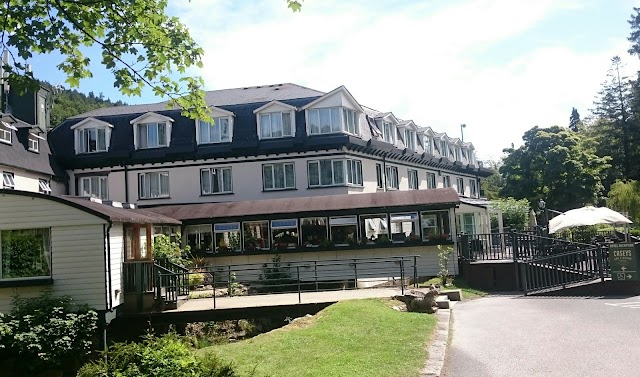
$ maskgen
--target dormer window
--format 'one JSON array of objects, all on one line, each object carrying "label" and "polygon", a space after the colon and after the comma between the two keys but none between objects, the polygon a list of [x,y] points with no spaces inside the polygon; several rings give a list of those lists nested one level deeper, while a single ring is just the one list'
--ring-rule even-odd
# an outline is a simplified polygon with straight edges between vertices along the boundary
[{"label": "dormer window", "polygon": [[105,152],[109,149],[111,131],[113,127],[112,125],[94,118],[88,118],[71,127],[71,129],[75,130],[75,147],[76,153],[90,153]]},{"label": "dormer window", "polygon": [[460,147],[456,147],[458,146],[454,147],[455,155],[455,160],[457,161],[461,161],[461,151]]},{"label": "dormer window", "polygon": [[136,128],[137,132],[138,148],[141,149],[163,147],[168,146],[167,129],[166,123],[145,123],[141,124],[138,124]]},{"label": "dormer window", "polygon": [[258,135],[260,139],[270,139],[288,137],[295,137],[295,115],[296,107],[274,100],[254,110],[257,118]]},{"label": "dormer window", "polygon": [[427,136],[425,135],[423,140],[425,152],[429,154],[433,154],[433,151],[431,139]]},{"label": "dormer window", "polygon": [[279,138],[286,137],[290,137],[294,136],[290,112],[272,112],[270,113],[266,113],[260,114],[259,120],[260,136],[261,139]]},{"label": "dormer window", "polygon": [[444,140],[440,140],[440,152],[443,158],[444,157],[448,157],[449,155],[449,149],[446,141]]},{"label": "dormer window", "polygon": [[134,142],[136,149],[148,149],[153,148],[166,147],[170,145],[171,129],[173,119],[166,116],[154,113],[147,113],[129,122],[134,126]]},{"label": "dormer window", "polygon": [[16,131],[16,128],[10,124],[6,122],[2,121],[0,121],[0,142],[5,142],[3,143],[11,144],[12,140],[12,130]]},{"label": "dormer window", "polygon": [[36,135],[30,133],[28,137],[28,149],[33,152],[39,152],[39,137]]},{"label": "dormer window", "polygon": [[405,141],[405,145],[406,147],[411,149],[416,150],[416,135],[415,131],[409,129],[405,129],[404,135]]},{"label": "dormer window", "polygon": [[384,141],[389,143],[391,144],[395,144],[395,132],[393,124],[389,122],[383,122],[383,135]]},{"label": "dormer window", "polygon": [[213,124],[202,120],[198,121],[199,139],[198,144],[222,143],[230,142],[232,137],[231,123],[229,117],[218,117],[214,119]]},{"label": "dormer window", "polygon": [[357,112],[353,110],[341,107],[334,107],[330,108],[308,109],[309,125],[309,135],[336,133],[341,133],[341,132],[359,135],[359,117]]}]

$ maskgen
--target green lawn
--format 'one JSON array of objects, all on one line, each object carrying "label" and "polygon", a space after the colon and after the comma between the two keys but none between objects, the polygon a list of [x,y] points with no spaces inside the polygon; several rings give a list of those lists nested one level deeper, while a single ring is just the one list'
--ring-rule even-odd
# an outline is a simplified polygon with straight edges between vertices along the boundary
[{"label": "green lawn", "polygon": [[211,351],[224,359],[234,362],[241,373],[248,376],[255,368],[255,376],[310,377],[326,377],[335,376],[364,377],[417,376],[427,357],[426,346],[434,332],[437,319],[434,315],[402,312],[391,309],[391,305],[404,305],[400,302],[378,299],[365,299],[339,302],[325,309],[312,318],[304,318],[282,328],[236,343],[212,346],[198,351],[201,356]]},{"label": "green lawn", "polygon": [[[478,289],[470,288],[466,281],[460,278],[455,278],[452,286],[444,288],[447,289],[461,289],[462,291],[463,300],[476,298],[485,296],[489,293]],[[436,277],[430,279],[423,283],[419,284],[420,287],[427,287],[432,284],[440,284],[440,279]]]}]

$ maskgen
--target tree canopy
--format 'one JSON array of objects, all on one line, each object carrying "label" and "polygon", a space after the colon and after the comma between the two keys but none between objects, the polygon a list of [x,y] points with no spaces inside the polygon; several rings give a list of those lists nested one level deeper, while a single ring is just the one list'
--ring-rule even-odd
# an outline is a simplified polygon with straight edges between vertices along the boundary
[{"label": "tree canopy", "polygon": [[[34,54],[60,53],[64,60],[56,66],[67,76],[66,82],[72,87],[78,87],[81,79],[91,77],[90,60],[82,49],[91,46],[97,46],[101,52],[101,63],[114,75],[114,86],[126,95],[140,95],[145,86],[151,87],[155,95],[171,99],[168,106],[180,106],[185,116],[210,119],[204,99],[203,79],[186,75],[188,67],[202,67],[203,50],[196,43],[183,23],[176,17],[167,15],[168,0],[6,0],[0,7],[0,19],[3,24],[0,36],[0,47],[11,55],[13,63],[4,65],[4,69],[9,72],[8,79],[13,88],[21,92],[38,84],[33,75],[27,68],[27,64]],[[286,0],[288,6],[293,12],[301,10],[301,1]],[[174,72],[182,76],[179,80],[171,78]]]},{"label": "tree canopy", "polygon": [[556,126],[548,128],[540,128],[536,126],[525,133],[523,137],[524,145],[517,149],[510,148],[503,151],[507,154],[504,159],[504,163],[500,170],[504,178],[504,186],[499,193],[504,197],[513,197],[517,199],[528,199],[531,204],[536,203],[540,198],[544,198],[550,208],[561,210],[566,210],[582,206],[589,203],[596,204],[603,194],[603,187],[600,176],[607,167],[609,158],[605,157],[598,157],[586,144],[583,135],[572,132],[566,128]]},{"label": "tree canopy", "polygon": [[53,88],[48,82],[40,82],[43,86],[50,89],[52,100],[51,115],[50,124],[54,127],[61,123],[68,118],[83,113],[99,108],[115,106],[122,106],[127,104],[121,101],[113,101],[104,97],[102,93],[97,94],[90,92],[86,95],[76,90],[72,90],[60,87]]}]

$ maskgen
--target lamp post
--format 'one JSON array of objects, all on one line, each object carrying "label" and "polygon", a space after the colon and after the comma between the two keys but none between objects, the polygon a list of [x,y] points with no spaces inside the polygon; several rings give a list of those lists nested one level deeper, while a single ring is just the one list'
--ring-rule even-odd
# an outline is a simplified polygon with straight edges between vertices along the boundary
[{"label": "lamp post", "polygon": [[543,232],[543,236],[547,236],[548,234],[548,210],[546,206],[546,202],[541,198],[538,203],[539,208],[540,210],[541,220],[541,224]]},{"label": "lamp post", "polygon": [[461,135],[461,141],[464,141],[464,128],[466,128],[466,124],[462,124],[460,125]]}]

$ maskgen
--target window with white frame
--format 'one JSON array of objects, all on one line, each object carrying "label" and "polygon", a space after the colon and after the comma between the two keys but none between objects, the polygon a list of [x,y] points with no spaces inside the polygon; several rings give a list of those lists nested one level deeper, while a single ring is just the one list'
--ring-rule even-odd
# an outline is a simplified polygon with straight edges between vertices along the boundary
[{"label": "window with white frame", "polygon": [[1,230],[0,233],[0,270],[0,280],[26,278],[50,277],[51,273],[51,249],[50,228],[42,228],[40,229]]},{"label": "window with white frame", "polygon": [[285,111],[283,112],[277,112],[263,113],[259,114],[260,139],[264,139],[288,137],[294,136],[294,131],[292,121],[292,111]]},{"label": "window with white frame", "polygon": [[286,163],[264,164],[262,167],[263,177],[263,190],[267,191],[289,189],[295,189],[295,175],[294,162]]},{"label": "window with white frame", "polygon": [[81,196],[92,197],[102,199],[108,199],[108,180],[107,176],[93,176],[89,177],[83,177],[79,178],[79,192]]},{"label": "window with white frame", "polygon": [[382,165],[377,163],[376,164],[376,177],[377,187],[378,189],[382,189],[384,187],[383,184]]},{"label": "window with white frame", "polygon": [[344,132],[359,135],[359,120],[358,113],[353,110],[341,107],[334,107],[330,108],[307,109],[309,118],[309,132],[311,135]]},{"label": "window with white frame", "polygon": [[456,181],[457,191],[459,195],[464,195],[465,191],[464,183],[464,179],[462,178],[456,178]]},{"label": "window with white frame", "polygon": [[430,189],[434,189],[437,187],[436,182],[436,177],[435,173],[427,172],[427,188]]},{"label": "window with white frame", "polygon": [[76,134],[78,143],[78,153],[89,153],[104,152],[108,150],[110,130],[106,127],[103,128],[97,127],[91,128],[84,128],[76,130]]},{"label": "window with white frame", "polygon": [[221,168],[211,168],[201,169],[200,173],[201,183],[201,194],[203,195],[227,193],[232,193],[232,172],[230,167],[223,167]]},{"label": "window with white frame", "polygon": [[443,186],[444,188],[448,188],[451,187],[451,183],[450,176],[446,175],[445,174],[442,178],[443,182]]},{"label": "window with white frame", "polygon": [[39,140],[37,136],[32,134],[29,134],[28,139],[28,149],[31,151],[35,152],[39,152]]},{"label": "window with white frame", "polygon": [[383,137],[386,142],[393,144],[395,143],[395,128],[392,123],[388,122],[383,122]]},{"label": "window with white frame", "polygon": [[477,181],[474,179],[470,179],[470,196],[474,198],[477,198],[478,196]]},{"label": "window with white frame", "polygon": [[240,223],[235,222],[233,223],[220,223],[214,224],[215,253],[224,252],[237,252],[241,251],[241,246]]},{"label": "window with white frame", "polygon": [[416,150],[416,135],[415,131],[409,129],[405,129],[404,132],[405,145],[406,147],[411,149]]},{"label": "window with white frame", "polygon": [[39,193],[47,194],[51,194],[51,190],[52,192],[50,185],[48,181],[43,179],[39,179]]},{"label": "window with white frame", "polygon": [[423,145],[425,152],[429,154],[433,154],[432,146],[432,142],[430,138],[429,137],[425,135],[423,141]]},{"label": "window with white frame", "polygon": [[6,189],[15,189],[14,173],[8,172],[3,172],[3,188]]},{"label": "window with white frame", "polygon": [[419,187],[418,175],[418,171],[413,169],[408,169],[408,173],[409,189],[413,190],[417,190]]},{"label": "window with white frame", "polygon": [[12,140],[12,129],[16,128],[7,123],[3,121],[0,121],[0,142],[3,142],[11,144]]},{"label": "window with white frame", "polygon": [[232,142],[232,126],[229,117],[215,117],[213,123],[206,122],[201,120],[198,121],[198,133],[199,138],[197,143],[201,144],[220,143]]},{"label": "window with white frame", "polygon": [[440,153],[442,157],[448,157],[449,155],[449,151],[447,143],[445,140],[440,140]]},{"label": "window with white frame", "polygon": [[361,161],[349,159],[336,159],[334,160],[324,160],[308,161],[308,181],[309,187],[335,186],[342,185],[350,185],[363,186],[362,168]]},{"label": "window with white frame", "polygon": [[397,167],[393,166],[387,166],[386,169],[386,173],[387,189],[399,189],[399,182],[398,171]]},{"label": "window with white frame", "polygon": [[169,137],[167,123],[163,122],[157,122],[153,123],[146,123],[136,124],[137,146],[140,149],[154,148],[161,147],[165,147],[169,145]]},{"label": "window with white frame", "polygon": [[150,172],[148,173],[142,173],[138,175],[139,185],[139,196],[141,199],[145,199],[169,197],[169,172]]},{"label": "window with white frame", "polygon": [[454,148],[455,155],[455,159],[456,161],[460,161],[461,159],[461,151],[460,147],[456,146]]}]

